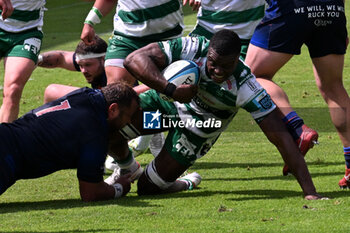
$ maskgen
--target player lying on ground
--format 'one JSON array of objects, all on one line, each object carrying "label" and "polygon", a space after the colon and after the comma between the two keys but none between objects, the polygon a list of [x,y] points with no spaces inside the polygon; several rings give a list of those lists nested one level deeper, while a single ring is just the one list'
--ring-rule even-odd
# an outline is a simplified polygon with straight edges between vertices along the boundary
[{"label": "player lying on ground", "polygon": [[29,112],[19,119],[12,123],[6,123],[0,124],[0,195],[4,192],[18,180],[34,178],[45,176],[59,170],[77,168],[77,175],[79,182],[80,195],[83,201],[95,201],[116,198],[124,195],[130,191],[130,176],[121,176],[114,185],[108,185],[103,181],[104,163],[107,152],[112,153],[116,132],[130,121],[132,117],[139,108],[139,98],[133,88],[121,83],[108,85],[100,90],[86,88],[82,88],[70,93],[66,96],[35,109]]},{"label": "player lying on ground", "polygon": [[[138,194],[142,195],[175,192],[192,188],[200,182],[200,176],[196,174],[187,176],[185,180],[178,180],[179,176],[191,166],[199,158],[206,154],[231,121],[240,107],[249,111],[269,140],[275,145],[281,154],[284,161],[288,164],[300,185],[306,199],[317,199],[321,197],[316,191],[304,159],[281,119],[280,113],[266,92],[258,83],[248,67],[239,59],[240,49],[240,39],[235,33],[228,30],[223,30],[214,34],[210,42],[203,37],[187,37],[151,44],[134,52],[128,56],[124,64],[130,73],[139,80],[155,90],[150,90],[140,95],[141,105],[143,111],[158,111],[168,116],[173,116],[172,121],[200,120],[204,121],[210,119],[221,122],[221,127],[202,128],[196,127],[181,128],[179,125],[170,129],[164,146],[161,152],[147,167],[138,180]],[[198,86],[192,85],[181,85],[177,87],[165,80],[160,71],[175,60],[192,60],[200,67],[201,79]],[[143,128],[142,110],[129,126],[120,130],[124,137],[133,137],[132,133],[148,134],[150,130]],[[160,98],[157,91],[173,98],[176,102],[169,102]],[[133,157],[129,156],[129,160],[119,162],[132,164]]]}]

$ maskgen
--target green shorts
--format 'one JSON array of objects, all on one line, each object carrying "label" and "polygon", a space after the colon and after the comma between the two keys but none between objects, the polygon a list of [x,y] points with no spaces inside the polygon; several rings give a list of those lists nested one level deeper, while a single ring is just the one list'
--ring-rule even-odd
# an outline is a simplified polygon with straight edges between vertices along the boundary
[{"label": "green shorts", "polygon": [[[165,144],[166,149],[175,160],[181,164],[188,167],[194,164],[197,159],[205,155],[216,141],[219,135],[211,138],[203,138],[191,132],[185,128],[178,126],[174,128],[170,128],[166,139]],[[151,111],[151,112],[159,110],[160,113],[162,113],[162,119],[167,118],[167,119],[171,118],[172,121],[176,121],[180,120],[177,109],[174,103],[166,101],[160,98],[158,94],[155,90],[150,90],[140,95],[142,111]]]},{"label": "green shorts", "polygon": [[34,29],[18,33],[11,33],[0,29],[0,57],[24,57],[33,60],[36,64],[38,56],[40,52],[42,42],[43,34],[40,30]]},{"label": "green shorts", "polygon": [[105,58],[105,60],[112,59],[124,59],[132,52],[149,44],[153,42],[154,41],[146,41],[142,39],[137,39],[129,38],[118,35],[115,35],[109,39],[109,42]]}]

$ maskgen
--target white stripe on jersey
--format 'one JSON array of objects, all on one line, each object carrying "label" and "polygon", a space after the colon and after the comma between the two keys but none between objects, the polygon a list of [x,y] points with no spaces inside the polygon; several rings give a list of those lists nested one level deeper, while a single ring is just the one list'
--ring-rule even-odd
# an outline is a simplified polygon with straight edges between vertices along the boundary
[{"label": "white stripe on jersey", "polygon": [[1,16],[0,18],[0,28],[8,32],[12,32],[16,33],[24,31],[31,29],[37,28],[38,30],[42,30],[43,24],[44,11],[47,9],[43,6],[47,3],[46,2],[45,0],[12,0],[12,4],[14,8],[14,9],[18,10],[27,11],[31,11],[40,10],[39,18],[31,21],[26,22],[17,20],[16,19],[8,18],[4,21]]},{"label": "white stripe on jersey", "polygon": [[[171,0],[144,1],[136,0],[119,0],[117,5],[116,12],[114,16],[114,31],[116,31],[129,36],[136,37],[150,36],[151,35],[161,33],[169,30],[175,28],[176,25],[180,25],[183,29],[184,27],[182,5],[182,1],[179,1],[180,7],[176,12],[173,12],[161,18],[148,20],[140,23],[129,23],[125,22],[118,16],[118,12],[122,10],[122,11],[129,12],[137,10],[143,10],[158,6],[173,1]],[[166,39],[170,39],[182,36],[182,32],[181,34],[173,36]]]},{"label": "white stripe on jersey", "polygon": [[218,23],[214,22],[205,21],[202,19],[198,19],[198,17],[202,16],[202,9],[209,10],[207,11],[217,12],[221,11],[226,12],[241,12],[258,7],[265,5],[265,0],[201,0],[201,7],[197,15],[197,23],[208,31],[214,33],[222,29],[226,29],[231,30],[238,34],[241,39],[249,39],[251,38],[256,27],[261,20],[261,18],[257,20],[253,21],[245,22],[234,24],[227,22]]}]

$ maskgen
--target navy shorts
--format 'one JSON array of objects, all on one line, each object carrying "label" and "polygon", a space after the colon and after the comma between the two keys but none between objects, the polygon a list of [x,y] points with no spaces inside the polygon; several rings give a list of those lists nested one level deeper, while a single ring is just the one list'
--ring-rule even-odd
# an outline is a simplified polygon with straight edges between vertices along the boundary
[{"label": "navy shorts", "polygon": [[251,44],[263,48],[273,51],[291,54],[300,54],[303,43],[308,47],[311,58],[322,57],[331,54],[345,54],[346,50],[347,29],[346,28],[346,18],[344,12],[344,6],[341,0],[323,2],[317,1],[308,6],[297,6],[288,13],[277,16],[267,9],[265,16],[257,27],[251,40]]}]

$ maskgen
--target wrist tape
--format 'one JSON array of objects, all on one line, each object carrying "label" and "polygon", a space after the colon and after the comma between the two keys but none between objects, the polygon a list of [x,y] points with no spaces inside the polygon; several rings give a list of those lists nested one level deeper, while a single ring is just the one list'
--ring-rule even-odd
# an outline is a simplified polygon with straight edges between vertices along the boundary
[{"label": "wrist tape", "polygon": [[166,96],[171,97],[172,97],[174,92],[176,89],[176,85],[172,83],[169,82],[165,88],[163,92]]},{"label": "wrist tape", "polygon": [[118,198],[122,196],[123,194],[123,186],[121,184],[117,183],[116,183],[111,186],[113,186],[115,190],[115,194],[114,198]]},{"label": "wrist tape", "polygon": [[85,20],[84,23],[91,25],[92,25],[92,26],[101,22],[102,15],[100,11],[95,7],[93,7],[90,11]]}]

